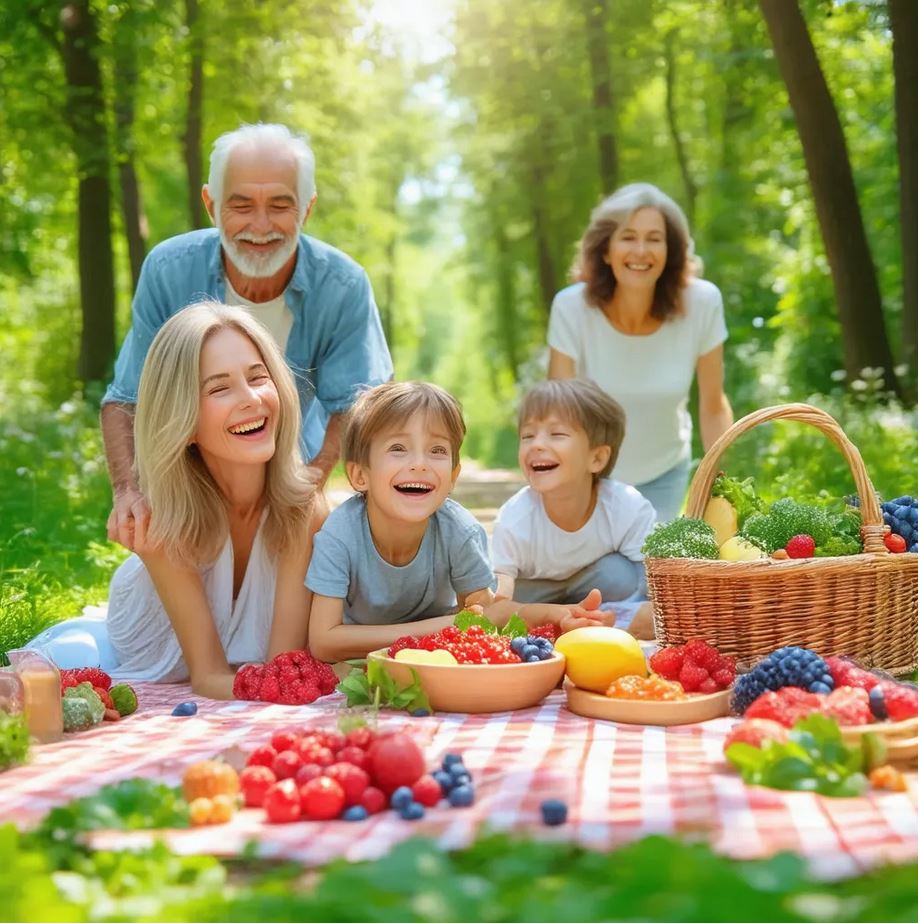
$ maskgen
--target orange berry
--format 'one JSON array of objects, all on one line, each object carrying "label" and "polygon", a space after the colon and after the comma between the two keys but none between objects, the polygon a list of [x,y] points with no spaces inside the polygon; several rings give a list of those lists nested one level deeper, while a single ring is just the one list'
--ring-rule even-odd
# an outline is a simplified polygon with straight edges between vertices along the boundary
[{"label": "orange berry", "polygon": [[223,794],[235,796],[239,791],[239,778],[235,770],[227,764],[217,760],[206,760],[192,764],[185,772],[182,783],[184,799],[190,803],[197,798],[212,798],[219,794]]},{"label": "orange berry", "polygon": [[220,824],[225,823],[231,820],[235,813],[236,807],[236,802],[234,797],[226,794],[217,794],[211,801],[210,823],[215,824]]},{"label": "orange berry", "polygon": [[189,817],[192,826],[201,826],[211,824],[212,804],[211,798],[200,797],[192,800],[189,804]]},{"label": "orange berry", "polygon": [[902,792],[907,791],[908,786],[905,777],[902,772],[891,765],[887,764],[878,767],[871,771],[869,775],[869,781],[873,787],[886,789],[891,791]]},{"label": "orange berry", "polygon": [[612,682],[606,692],[606,696],[612,698],[632,699],[650,701],[673,701],[685,699],[686,695],[679,683],[666,680],[655,673],[645,677],[634,675],[623,676]]}]

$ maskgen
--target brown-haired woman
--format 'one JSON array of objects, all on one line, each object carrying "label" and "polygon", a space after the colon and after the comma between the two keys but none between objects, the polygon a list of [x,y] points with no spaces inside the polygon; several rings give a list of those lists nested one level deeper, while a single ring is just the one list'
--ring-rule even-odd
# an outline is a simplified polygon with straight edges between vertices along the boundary
[{"label": "brown-haired woman", "polygon": [[652,184],[636,183],[622,187],[598,205],[581,240],[572,272],[574,284],[555,295],[549,328],[549,378],[583,377],[593,379],[626,409],[626,433],[612,477],[636,486],[653,504],[662,522],[678,515],[689,479],[692,423],[687,407],[690,385],[697,374],[702,442],[706,450],[732,423],[732,410],[723,388],[723,343],[727,335],[721,294],[715,285],[697,277],[686,216],[675,202]]}]

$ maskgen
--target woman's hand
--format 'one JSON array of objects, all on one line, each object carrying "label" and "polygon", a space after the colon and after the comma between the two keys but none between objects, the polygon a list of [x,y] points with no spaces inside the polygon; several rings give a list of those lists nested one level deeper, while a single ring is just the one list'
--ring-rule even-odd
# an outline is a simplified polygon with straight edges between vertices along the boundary
[{"label": "woman's hand", "polygon": [[230,670],[226,672],[209,673],[191,677],[191,683],[192,691],[197,695],[216,700],[234,700],[233,689],[235,674]]}]

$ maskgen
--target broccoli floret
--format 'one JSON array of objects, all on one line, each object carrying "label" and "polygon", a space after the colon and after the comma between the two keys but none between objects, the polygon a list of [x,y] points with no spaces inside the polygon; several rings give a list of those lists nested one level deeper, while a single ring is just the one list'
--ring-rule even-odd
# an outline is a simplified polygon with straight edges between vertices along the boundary
[{"label": "broccoli floret", "polygon": [[90,683],[86,682],[82,682],[76,686],[67,688],[64,692],[63,699],[77,699],[86,701],[93,724],[98,724],[103,720],[105,707],[97,693],[95,693]]},{"label": "broccoli floret", "polygon": [[822,557],[843,556],[861,553],[862,549],[860,540],[847,535],[837,535],[832,537],[822,545],[816,547],[814,553],[814,557]]},{"label": "broccoli floret", "polygon": [[665,557],[717,559],[719,551],[713,528],[702,520],[686,517],[682,517],[670,522],[658,524],[648,536],[642,550],[647,557]]},{"label": "broccoli floret", "polygon": [[809,534],[818,546],[824,545],[834,534],[831,515],[822,508],[801,504],[790,498],[782,498],[774,503],[768,512],[755,514],[749,517],[740,533],[745,538],[762,542],[769,553],[785,546],[792,537],[799,534]]}]

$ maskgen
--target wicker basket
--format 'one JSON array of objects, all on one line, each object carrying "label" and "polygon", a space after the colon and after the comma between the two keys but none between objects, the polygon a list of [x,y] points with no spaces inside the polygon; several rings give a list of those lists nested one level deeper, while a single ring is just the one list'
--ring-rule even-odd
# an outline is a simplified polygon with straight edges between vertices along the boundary
[{"label": "wicker basket", "polygon": [[849,556],[798,560],[765,559],[743,562],[672,558],[647,558],[646,568],[658,642],[677,645],[701,636],[746,666],[782,645],[797,644],[825,655],[849,655],[866,667],[878,667],[900,675],[918,667],[918,553],[889,554],[884,544],[885,527],[877,497],[858,451],[831,416],[808,404],[788,404],[763,409],[745,416],[724,433],[705,455],[690,485],[686,516],[702,518],[723,452],[742,434],[759,424],[776,420],[798,421],[816,427],[841,450],[851,470],[860,500],[864,553]]}]

